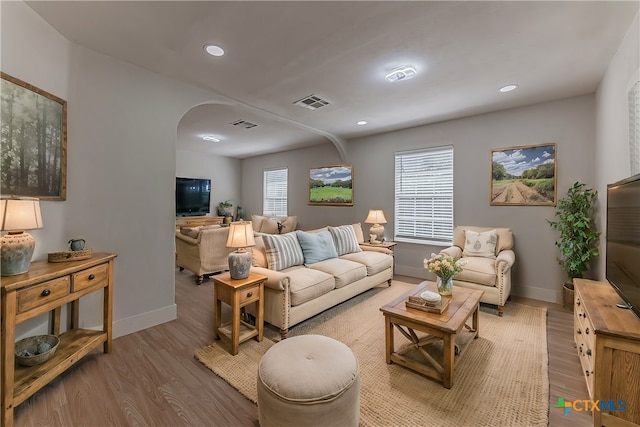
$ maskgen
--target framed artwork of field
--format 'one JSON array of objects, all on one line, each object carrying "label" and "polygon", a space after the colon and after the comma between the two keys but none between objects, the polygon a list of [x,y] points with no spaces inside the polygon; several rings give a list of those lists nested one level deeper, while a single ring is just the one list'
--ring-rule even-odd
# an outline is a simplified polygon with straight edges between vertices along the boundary
[{"label": "framed artwork of field", "polygon": [[490,156],[491,164],[490,205],[503,206],[521,205],[526,206],[556,206],[556,183],[557,169],[556,144],[549,144],[511,147],[491,150]]},{"label": "framed artwork of field", "polygon": [[0,72],[1,94],[1,127],[0,150],[2,154],[0,160],[1,193],[5,195],[27,196],[39,198],[43,200],[66,200],[66,192],[67,105],[66,101],[14,77]]},{"label": "framed artwork of field", "polygon": [[311,168],[309,174],[309,205],[346,206],[353,206],[353,166],[350,164],[341,164],[343,165],[326,166],[315,168]]}]

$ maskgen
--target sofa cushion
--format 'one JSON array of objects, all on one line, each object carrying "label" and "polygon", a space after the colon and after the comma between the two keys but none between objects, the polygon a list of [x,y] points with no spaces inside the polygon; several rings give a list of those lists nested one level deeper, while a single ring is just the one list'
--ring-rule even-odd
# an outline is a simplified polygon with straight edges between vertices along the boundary
[{"label": "sofa cushion", "polygon": [[282,235],[270,235],[266,234],[262,236],[265,247],[266,256],[269,269],[279,271],[292,266],[301,265],[304,263],[304,256],[295,233],[287,233]]},{"label": "sofa cushion", "polygon": [[325,260],[338,257],[330,231],[324,231],[316,233],[310,233],[299,230],[295,232],[304,255],[304,265],[310,265]]},{"label": "sofa cushion", "polygon": [[339,258],[352,261],[365,265],[368,277],[374,275],[393,266],[393,257],[387,254],[373,251],[361,251],[361,252],[346,254]]},{"label": "sofa cushion", "polygon": [[496,261],[490,258],[476,257],[469,257],[464,259],[466,263],[462,272],[458,273],[454,276],[454,280],[465,281],[490,286],[495,286],[496,284],[497,277],[495,265]]},{"label": "sofa cushion", "polygon": [[463,250],[463,257],[476,257],[495,258],[496,254],[497,234],[496,229],[482,232],[478,232],[471,230],[465,230],[465,242]]},{"label": "sofa cushion", "polygon": [[328,259],[309,266],[310,269],[322,271],[333,276],[335,280],[335,288],[337,289],[348,285],[367,276],[367,269],[363,264],[343,259],[336,258],[332,259]]},{"label": "sofa cushion", "polygon": [[180,233],[187,236],[195,239],[197,238],[199,233],[200,233],[200,226],[196,226],[198,227],[181,227],[180,229]]},{"label": "sofa cushion", "polygon": [[255,232],[254,233],[255,246],[249,248],[252,253],[252,265],[258,267],[268,268],[268,264],[266,256],[266,249],[262,237],[263,233]]},{"label": "sofa cushion", "polygon": [[300,305],[319,297],[329,292],[335,288],[335,280],[333,276],[322,271],[300,266],[296,266],[282,271],[290,277],[290,300],[292,306]]},{"label": "sofa cushion", "polygon": [[352,224],[353,229],[358,243],[364,243],[364,236],[361,223],[354,223],[356,224]]},{"label": "sofa cushion", "polygon": [[329,231],[331,232],[336,249],[339,256],[350,253],[359,252],[361,251],[352,226],[350,224],[337,227],[329,227]]}]

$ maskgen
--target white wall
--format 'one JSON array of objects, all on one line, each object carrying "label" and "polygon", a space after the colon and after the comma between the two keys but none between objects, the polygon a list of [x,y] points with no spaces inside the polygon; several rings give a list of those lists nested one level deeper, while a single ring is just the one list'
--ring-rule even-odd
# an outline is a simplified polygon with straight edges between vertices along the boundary
[{"label": "white wall", "polygon": [[[605,206],[607,185],[630,176],[629,125],[629,113],[628,94],[632,85],[640,80],[640,19],[638,13],[635,18],[619,48],[609,65],[596,93],[596,142],[595,185],[601,196],[602,208],[598,213],[598,224],[601,230],[606,230],[606,215]],[[601,256],[598,261],[599,271],[599,279],[604,280],[605,270],[605,237],[604,233],[600,239]]]},{"label": "white wall", "polygon": [[[337,151],[330,145],[253,158],[243,161],[243,202],[255,213],[261,209],[262,176],[263,168],[289,166],[289,215],[298,215],[299,228],[306,229],[364,221],[369,209],[383,209],[388,222],[385,226],[386,238],[393,239],[394,180],[394,153],[398,151],[451,144],[454,146],[455,224],[511,227],[514,233],[517,260],[513,272],[513,293],[547,301],[562,301],[561,286],[566,277],[556,262],[555,234],[546,221],[554,216],[554,208],[549,206],[489,206],[490,164],[490,150],[515,146],[557,143],[558,175],[558,195],[562,196],[577,179],[593,186],[594,114],[594,97],[589,95],[412,128],[348,141],[349,162],[354,166],[354,207],[328,207],[308,206],[308,168],[340,163]],[[423,278],[429,277],[423,267],[423,259],[441,248],[400,242],[396,249],[396,273]]]},{"label": "white wall", "polygon": [[[176,131],[179,120],[193,105],[218,101],[213,94],[160,76],[76,45],[64,39],[23,2],[1,2],[2,45],[1,58],[3,71],[68,101],[68,138],[67,201],[42,203],[44,229],[33,232],[37,242],[34,259],[46,259],[48,252],[64,250],[69,237],[83,236],[92,250],[117,252],[114,297],[114,336],[122,335],[176,318],[174,298],[174,241],[175,219],[174,194],[176,170]],[[92,327],[100,324],[100,299],[90,295],[81,302],[81,326]],[[18,337],[45,327],[43,318],[19,326]]]}]

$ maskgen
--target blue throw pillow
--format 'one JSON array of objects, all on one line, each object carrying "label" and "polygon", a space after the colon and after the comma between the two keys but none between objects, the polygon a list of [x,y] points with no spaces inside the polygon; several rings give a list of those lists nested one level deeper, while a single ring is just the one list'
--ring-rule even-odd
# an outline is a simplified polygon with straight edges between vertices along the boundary
[{"label": "blue throw pillow", "polygon": [[330,231],[323,231],[316,233],[310,233],[298,230],[296,232],[304,257],[304,265],[313,264],[324,260],[338,257]]}]

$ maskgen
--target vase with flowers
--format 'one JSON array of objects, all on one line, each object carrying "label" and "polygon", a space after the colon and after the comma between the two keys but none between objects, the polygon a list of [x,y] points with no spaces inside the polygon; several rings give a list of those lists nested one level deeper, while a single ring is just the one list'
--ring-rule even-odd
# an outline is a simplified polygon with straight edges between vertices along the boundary
[{"label": "vase with flowers", "polygon": [[465,263],[460,258],[456,258],[443,254],[431,254],[431,259],[424,259],[424,267],[435,274],[437,277],[438,292],[442,295],[447,296],[452,294],[453,282],[452,278],[457,273],[462,272]]}]

